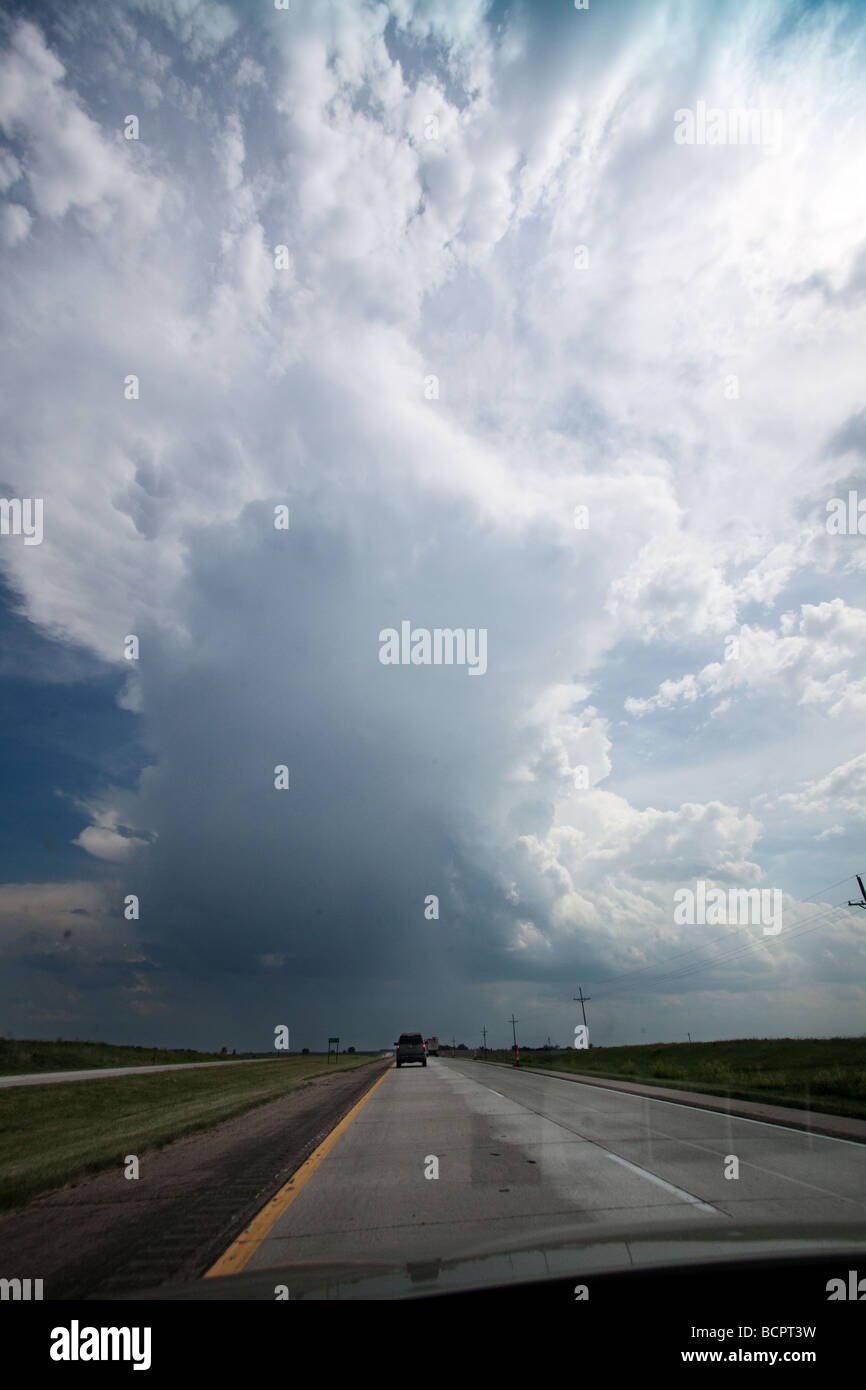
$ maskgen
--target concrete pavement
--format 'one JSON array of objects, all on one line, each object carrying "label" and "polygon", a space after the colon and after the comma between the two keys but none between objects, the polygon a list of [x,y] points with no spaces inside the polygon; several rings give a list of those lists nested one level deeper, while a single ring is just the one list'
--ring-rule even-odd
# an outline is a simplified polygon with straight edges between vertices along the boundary
[{"label": "concrete pavement", "polygon": [[[540,1073],[482,1067],[470,1060],[430,1059],[427,1067],[391,1071],[248,1259],[247,1270],[262,1269],[304,1259],[439,1259],[499,1240],[553,1234],[564,1224],[627,1222],[634,1230],[699,1222],[783,1222],[794,1231],[806,1221],[866,1219],[866,1145],[818,1134]],[[739,1178],[726,1178],[733,1156],[739,1161]]]}]

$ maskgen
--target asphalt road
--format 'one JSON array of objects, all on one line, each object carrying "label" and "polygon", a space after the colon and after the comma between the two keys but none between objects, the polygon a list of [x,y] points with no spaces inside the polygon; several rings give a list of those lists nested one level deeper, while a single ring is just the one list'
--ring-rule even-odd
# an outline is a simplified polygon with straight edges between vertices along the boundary
[{"label": "asphalt road", "polygon": [[[314,1259],[423,1260],[483,1249],[496,1241],[559,1233],[564,1223],[585,1222],[588,1228],[625,1221],[634,1230],[711,1221],[802,1223],[866,1218],[866,1145],[592,1085],[473,1062],[439,1058],[422,1067],[395,1068],[386,1076],[244,1265],[247,1271]],[[727,1156],[739,1159],[739,1177],[725,1178]]]}]

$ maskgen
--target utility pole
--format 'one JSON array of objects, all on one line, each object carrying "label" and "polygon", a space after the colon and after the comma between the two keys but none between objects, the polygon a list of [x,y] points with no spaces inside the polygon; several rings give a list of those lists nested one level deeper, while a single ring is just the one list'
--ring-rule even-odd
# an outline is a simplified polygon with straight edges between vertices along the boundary
[{"label": "utility pole", "polygon": [[581,986],[579,986],[579,996],[573,996],[573,1000],[581,1002],[583,1021],[584,1026],[586,1026],[585,1003],[591,1001],[590,997],[583,996]]},{"label": "utility pole", "polygon": [[517,1044],[516,1031],[516,1023],[519,1021],[512,1015],[510,1022],[512,1023],[513,1031],[515,1054],[515,1065],[519,1065],[519,1049]]},{"label": "utility pole", "polygon": [[855,875],[861,892],[861,901],[849,901],[848,906],[858,906],[866,909],[866,888],[864,888],[863,880],[860,875]]},{"label": "utility pole", "polygon": [[452,1057],[456,1056],[456,1038],[452,1037]]},{"label": "utility pole", "polygon": [[485,1025],[481,1030],[482,1032],[483,1043],[482,1052],[486,1054],[486,1042],[487,1030]]}]

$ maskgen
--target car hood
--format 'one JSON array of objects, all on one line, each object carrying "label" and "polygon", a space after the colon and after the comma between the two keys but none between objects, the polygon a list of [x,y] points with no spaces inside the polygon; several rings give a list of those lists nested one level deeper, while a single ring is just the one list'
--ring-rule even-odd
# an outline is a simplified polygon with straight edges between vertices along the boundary
[{"label": "car hood", "polygon": [[781,1257],[844,1256],[866,1253],[866,1222],[820,1223],[795,1227],[780,1224],[742,1225],[731,1221],[710,1221],[686,1230],[682,1223],[634,1231],[622,1225],[587,1228],[586,1223],[552,1228],[515,1243],[502,1241],[463,1251],[459,1256],[399,1261],[321,1260],[289,1262],[273,1268],[175,1284],[120,1296],[133,1300],[275,1300],[278,1286],[284,1286],[291,1300],[365,1300],[400,1299],[466,1291],[649,1268],[661,1270],[688,1265],[714,1265]]}]

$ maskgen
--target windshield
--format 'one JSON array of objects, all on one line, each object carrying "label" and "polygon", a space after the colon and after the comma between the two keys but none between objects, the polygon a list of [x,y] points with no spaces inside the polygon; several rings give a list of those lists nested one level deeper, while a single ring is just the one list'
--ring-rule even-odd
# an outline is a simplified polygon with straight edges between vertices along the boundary
[{"label": "windshield", "polygon": [[7,4],[0,29],[4,377],[0,517],[0,674],[4,735],[0,1020],[0,1276],[41,1281],[45,1299],[108,1298],[271,1271],[288,1298],[301,1265],[424,1267],[534,1248],[553,1269],[558,1245],[660,1267],[710,1230],[764,1243],[844,1239],[866,1214],[866,862],[862,853],[866,780],[866,420],[863,387],[866,186],[852,166],[862,146],[866,22],[854,3],[673,4],[663,0],[305,0],[192,4]]}]

